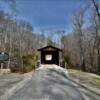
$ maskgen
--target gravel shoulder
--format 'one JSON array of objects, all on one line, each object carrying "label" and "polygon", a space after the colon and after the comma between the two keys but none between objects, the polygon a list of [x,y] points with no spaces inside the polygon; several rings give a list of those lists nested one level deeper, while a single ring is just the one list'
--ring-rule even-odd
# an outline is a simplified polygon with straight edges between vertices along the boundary
[{"label": "gravel shoulder", "polygon": [[7,91],[18,83],[24,79],[23,75],[17,74],[15,74],[11,73],[13,74],[8,74],[0,75],[0,97],[5,94],[6,90]]}]

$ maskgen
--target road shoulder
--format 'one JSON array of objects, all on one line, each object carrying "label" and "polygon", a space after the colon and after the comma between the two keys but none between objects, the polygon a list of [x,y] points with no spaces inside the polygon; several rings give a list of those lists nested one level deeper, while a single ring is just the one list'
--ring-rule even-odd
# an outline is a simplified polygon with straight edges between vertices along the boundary
[{"label": "road shoulder", "polygon": [[20,89],[30,80],[32,76],[32,72],[24,74],[21,75],[23,78],[21,81],[15,84],[3,94],[0,98],[0,100],[6,100],[11,96],[17,91]]}]

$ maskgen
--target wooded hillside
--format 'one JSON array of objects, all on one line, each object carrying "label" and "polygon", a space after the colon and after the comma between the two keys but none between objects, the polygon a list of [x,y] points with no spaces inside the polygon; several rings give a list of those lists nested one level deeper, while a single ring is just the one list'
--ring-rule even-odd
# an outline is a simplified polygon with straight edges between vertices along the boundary
[{"label": "wooded hillside", "polygon": [[[68,33],[67,34],[65,30],[58,30],[49,34],[45,35],[42,31],[41,34],[37,33],[34,32],[34,28],[30,23],[12,16],[12,15],[7,13],[1,9],[0,12],[0,52],[4,51],[9,53],[10,58],[8,62],[5,62],[4,67],[9,68],[9,66],[12,70],[13,71],[17,71],[26,72],[31,70],[34,69],[38,59],[37,49],[40,47],[42,47],[48,44],[56,45],[63,48],[63,62],[66,63],[68,68],[72,68],[79,69],[83,71],[86,71],[95,73],[100,74],[100,2],[97,0],[88,0],[90,1],[83,5],[81,4],[73,13],[70,19],[71,19],[72,31],[73,32]],[[13,8],[16,0],[8,0],[10,3],[11,9],[15,10],[15,8]],[[53,38],[55,37],[54,36],[59,38],[57,40]],[[6,3],[6,0],[3,2]]]},{"label": "wooded hillside", "polygon": [[99,10],[100,5],[98,0],[90,0],[89,4],[85,4],[85,6],[79,6],[79,7],[74,13],[72,17],[72,25],[73,29],[72,33],[71,33],[67,35],[63,36],[62,41],[64,52],[64,58],[70,67],[71,66],[73,68],[77,68],[83,71],[86,71],[95,73],[100,74],[100,14]]},{"label": "wooded hillside", "polygon": [[[14,70],[22,70],[22,69],[24,66],[25,63],[26,67],[32,67],[31,69],[33,69],[35,66],[37,58],[37,54],[36,50],[45,43],[45,37],[44,37],[41,35],[37,33],[33,33],[33,29],[31,25],[29,25],[31,24],[22,20],[14,20],[14,19],[9,17],[9,14],[5,13],[2,11],[0,11],[0,50],[1,52],[4,51],[8,53],[9,53],[10,58],[8,62],[5,63],[7,64],[3,67],[5,67],[9,68],[10,67]],[[25,68],[27,69],[29,68]]]}]

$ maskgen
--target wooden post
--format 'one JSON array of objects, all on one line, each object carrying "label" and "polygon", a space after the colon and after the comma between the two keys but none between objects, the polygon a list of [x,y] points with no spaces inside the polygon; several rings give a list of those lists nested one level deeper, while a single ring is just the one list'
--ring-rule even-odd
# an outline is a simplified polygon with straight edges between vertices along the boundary
[{"label": "wooden post", "polygon": [[3,65],[5,64],[1,63],[1,69],[0,70],[4,69],[3,68]]},{"label": "wooden post", "polygon": [[[1,62],[1,71],[3,68],[4,64],[5,63]],[[1,53],[4,54],[4,52]]]},{"label": "wooden post", "polygon": [[65,69],[67,69],[67,63],[65,61]]}]

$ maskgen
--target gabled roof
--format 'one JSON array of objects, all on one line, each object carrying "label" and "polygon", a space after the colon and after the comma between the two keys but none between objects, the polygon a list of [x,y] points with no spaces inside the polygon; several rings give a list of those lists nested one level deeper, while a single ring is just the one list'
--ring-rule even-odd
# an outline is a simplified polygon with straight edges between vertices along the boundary
[{"label": "gabled roof", "polygon": [[47,45],[49,46],[46,46],[42,48],[38,49],[38,51],[42,51],[46,49],[51,48],[58,51],[63,51],[59,48],[55,47],[51,45]]}]

